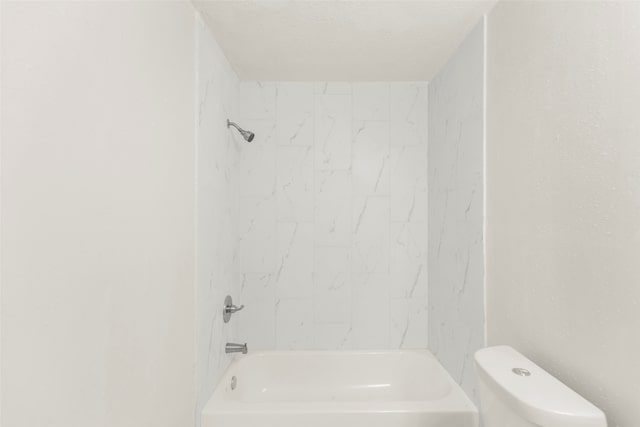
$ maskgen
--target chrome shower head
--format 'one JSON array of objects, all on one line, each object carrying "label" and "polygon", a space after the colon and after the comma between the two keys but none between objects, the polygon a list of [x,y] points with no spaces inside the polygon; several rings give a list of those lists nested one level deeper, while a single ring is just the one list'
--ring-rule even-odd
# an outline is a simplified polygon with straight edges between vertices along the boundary
[{"label": "chrome shower head", "polygon": [[253,132],[244,130],[236,124],[232,122],[227,119],[227,127],[231,127],[232,126],[236,128],[247,142],[251,142],[254,139],[255,135]]}]

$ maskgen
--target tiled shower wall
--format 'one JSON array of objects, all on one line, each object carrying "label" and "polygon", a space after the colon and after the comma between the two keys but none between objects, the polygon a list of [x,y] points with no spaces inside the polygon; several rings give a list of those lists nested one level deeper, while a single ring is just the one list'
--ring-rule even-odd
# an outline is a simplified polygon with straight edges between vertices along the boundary
[{"label": "tiled shower wall", "polygon": [[449,61],[429,84],[429,320],[429,347],[457,382],[477,402],[473,356],[484,344],[484,266],[483,243],[483,194],[484,70],[484,24],[480,23],[468,36]]},{"label": "tiled shower wall", "polygon": [[427,341],[427,83],[301,83],[243,82],[240,86],[240,124],[256,133],[255,141],[240,145],[239,182],[238,251],[235,258],[237,301],[247,307],[237,315],[239,340],[256,349],[426,348]]},{"label": "tiled shower wall", "polygon": [[233,267],[234,248],[237,244],[236,232],[237,186],[237,151],[241,138],[226,128],[226,117],[237,115],[238,80],[208,28],[198,16],[196,23],[197,51],[196,69],[197,75],[197,117],[196,136],[197,140],[196,267],[196,404],[195,413],[196,425],[200,425],[201,410],[211,395],[217,381],[231,359],[224,351],[224,343],[233,340],[237,334],[234,322],[223,324],[221,309],[225,295],[233,293],[233,281],[235,277]]}]

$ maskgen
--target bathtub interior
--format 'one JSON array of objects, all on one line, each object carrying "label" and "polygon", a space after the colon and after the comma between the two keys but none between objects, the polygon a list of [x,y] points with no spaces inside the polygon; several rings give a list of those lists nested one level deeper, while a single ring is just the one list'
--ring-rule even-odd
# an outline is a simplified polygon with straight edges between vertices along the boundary
[{"label": "bathtub interior", "polygon": [[406,351],[388,352],[269,352],[252,354],[239,358],[227,370],[213,396],[213,400],[242,403],[291,402],[412,402],[431,401],[444,398],[452,392],[452,384],[448,375],[431,354],[425,351]]}]

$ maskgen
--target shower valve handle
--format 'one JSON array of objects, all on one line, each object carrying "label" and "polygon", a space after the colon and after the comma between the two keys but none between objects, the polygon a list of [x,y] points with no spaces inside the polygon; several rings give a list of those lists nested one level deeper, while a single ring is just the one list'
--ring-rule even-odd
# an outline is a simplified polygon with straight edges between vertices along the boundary
[{"label": "shower valve handle", "polygon": [[230,319],[232,314],[237,312],[243,309],[245,305],[235,306],[233,303],[231,296],[227,296],[225,299],[224,303],[223,314],[223,319],[225,323],[229,322]]},{"label": "shower valve handle", "polygon": [[228,313],[232,314],[243,309],[244,305],[239,306],[241,307],[234,306],[236,305],[232,305],[230,306],[225,307],[225,311]]}]

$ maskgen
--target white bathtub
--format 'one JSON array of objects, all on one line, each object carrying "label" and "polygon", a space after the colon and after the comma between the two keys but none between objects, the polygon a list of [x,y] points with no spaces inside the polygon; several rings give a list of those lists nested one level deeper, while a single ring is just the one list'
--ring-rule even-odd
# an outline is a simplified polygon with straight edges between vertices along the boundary
[{"label": "white bathtub", "polygon": [[340,351],[336,352],[320,351],[291,352],[259,352],[237,357],[225,373],[202,413],[202,427],[423,427],[478,427],[477,409],[429,351]]}]

